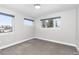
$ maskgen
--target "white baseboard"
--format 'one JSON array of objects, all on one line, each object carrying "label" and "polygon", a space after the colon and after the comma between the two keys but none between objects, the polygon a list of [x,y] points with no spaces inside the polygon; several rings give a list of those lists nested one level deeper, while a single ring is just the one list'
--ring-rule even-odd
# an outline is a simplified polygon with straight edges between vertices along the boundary
[{"label": "white baseboard", "polygon": [[0,47],[0,49],[8,48],[9,47],[23,42],[30,40],[34,38],[36,38],[47,41],[54,42],[61,44],[72,46],[77,48],[76,49],[79,51],[79,48],[74,44],[66,43],[57,41],[51,40],[46,39],[46,38],[37,37],[34,37],[30,38],[23,40],[10,44]]},{"label": "white baseboard", "polygon": [[21,43],[32,39],[34,38],[27,38],[29,39],[20,40],[22,41],[15,42],[11,44],[10,44],[0,47],[0,49],[8,48],[8,47]]},{"label": "white baseboard", "polygon": [[79,47],[76,46],[77,51],[79,52]]},{"label": "white baseboard", "polygon": [[76,47],[76,46],[77,45],[68,43],[57,41],[53,40],[49,39],[49,40],[45,38],[38,37],[34,37],[36,38],[48,41],[52,42],[56,42],[57,43],[66,45]]}]

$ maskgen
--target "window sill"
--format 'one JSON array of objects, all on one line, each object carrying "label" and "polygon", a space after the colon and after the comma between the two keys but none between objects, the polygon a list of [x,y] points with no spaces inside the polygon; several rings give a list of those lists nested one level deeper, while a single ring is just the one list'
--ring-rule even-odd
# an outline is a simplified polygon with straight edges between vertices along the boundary
[{"label": "window sill", "polygon": [[48,30],[61,30],[61,28],[41,28],[39,29]]},{"label": "window sill", "polygon": [[0,36],[5,36],[14,34],[14,32],[10,32],[6,33],[0,33]]}]

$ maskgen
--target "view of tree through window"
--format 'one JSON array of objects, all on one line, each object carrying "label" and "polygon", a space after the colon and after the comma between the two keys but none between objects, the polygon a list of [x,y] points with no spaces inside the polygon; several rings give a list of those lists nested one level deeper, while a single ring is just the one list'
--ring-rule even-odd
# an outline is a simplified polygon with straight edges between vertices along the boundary
[{"label": "view of tree through window", "polygon": [[3,14],[0,14],[0,33],[3,33],[12,32],[12,20],[14,18]]},{"label": "view of tree through window", "polygon": [[61,17],[57,17],[53,18],[45,19],[41,20],[42,24],[42,28],[59,28],[61,23],[60,18]]},{"label": "view of tree through window", "polygon": [[54,27],[53,20],[48,20],[47,25],[48,28],[53,27]]},{"label": "view of tree through window", "polygon": [[42,20],[42,27],[45,28],[49,28],[54,27],[54,23],[53,25],[54,21],[52,20]]}]

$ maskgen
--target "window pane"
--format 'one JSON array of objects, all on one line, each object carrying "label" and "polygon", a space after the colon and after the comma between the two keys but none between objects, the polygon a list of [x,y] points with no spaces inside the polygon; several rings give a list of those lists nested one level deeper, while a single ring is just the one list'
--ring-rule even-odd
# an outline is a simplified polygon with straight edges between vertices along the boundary
[{"label": "window pane", "polygon": [[52,29],[54,25],[53,24],[53,20],[48,20],[47,25],[48,28],[52,27]]},{"label": "window pane", "polygon": [[42,27],[45,28],[45,20],[43,20],[42,23]]},{"label": "window pane", "polygon": [[12,32],[12,19],[13,17],[8,16],[0,14],[0,33]]},{"label": "window pane", "polygon": [[42,27],[45,28],[60,28],[61,24],[61,19],[60,21],[61,17],[55,17],[53,18],[41,19]]},{"label": "window pane", "polygon": [[45,28],[53,28],[54,27],[54,23],[52,19],[50,20],[42,20],[42,27]]},{"label": "window pane", "polygon": [[61,24],[61,20],[59,19],[55,19],[55,23],[57,28],[60,28]]},{"label": "window pane", "polygon": [[33,21],[28,20],[24,20],[24,24],[27,25],[33,26],[31,25],[33,25]]}]

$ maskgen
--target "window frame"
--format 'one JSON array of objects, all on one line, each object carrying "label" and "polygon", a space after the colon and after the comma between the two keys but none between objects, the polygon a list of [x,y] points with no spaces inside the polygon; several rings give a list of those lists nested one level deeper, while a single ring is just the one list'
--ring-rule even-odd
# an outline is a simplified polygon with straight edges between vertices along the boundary
[{"label": "window frame", "polygon": [[[33,22],[35,21],[27,18],[24,18],[24,20],[27,20]],[[24,23],[24,25],[25,25],[25,24]],[[27,24],[27,26],[28,26],[28,25]]]},{"label": "window frame", "polygon": [[[56,27],[56,19],[60,19],[61,17],[62,16],[58,16],[56,17],[43,19],[39,20],[41,21],[41,28],[48,29],[57,29],[59,27]],[[49,27],[45,26],[45,27],[42,26],[43,22],[43,20],[51,20],[52,18],[53,22],[53,25],[54,23],[53,27]]]},{"label": "window frame", "polygon": [[2,15],[12,17],[11,22],[12,27],[12,31],[10,32],[6,32],[0,33],[0,35],[2,35],[12,33],[14,32],[14,20],[15,16],[7,13],[1,12],[0,11],[0,15]]}]

